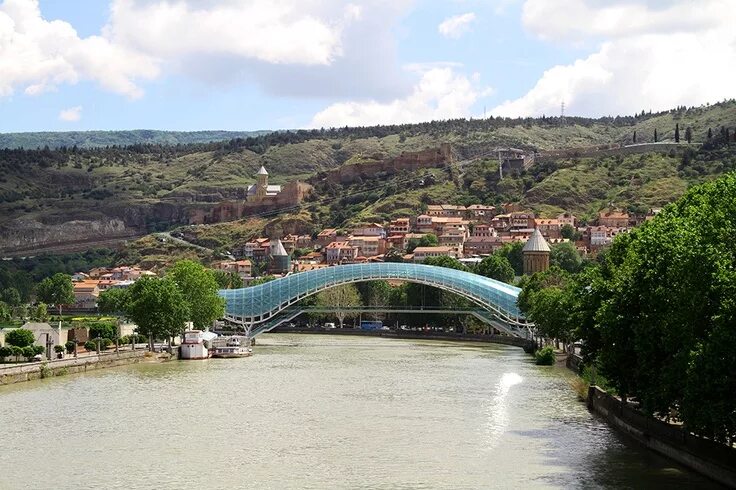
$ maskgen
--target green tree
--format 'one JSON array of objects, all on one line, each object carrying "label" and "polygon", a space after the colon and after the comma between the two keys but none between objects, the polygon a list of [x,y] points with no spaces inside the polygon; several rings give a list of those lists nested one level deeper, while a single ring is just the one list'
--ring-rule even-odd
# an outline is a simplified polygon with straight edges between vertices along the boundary
[{"label": "green tree", "polygon": [[423,264],[459,270],[468,272],[468,268],[458,260],[456,258],[444,255],[443,256],[427,257],[423,262]]},{"label": "green tree", "polygon": [[21,296],[18,290],[14,287],[10,287],[3,290],[0,296],[0,300],[7,304],[11,307],[15,307],[21,305]]},{"label": "green tree", "polygon": [[507,258],[496,254],[494,254],[482,259],[475,269],[476,273],[493,279],[507,283],[512,283],[515,276],[514,270]]},{"label": "green tree", "polygon": [[736,327],[736,274],[736,242],[727,238],[736,233],[736,174],[730,174],[715,181],[691,188],[680,200],[666,208],[654,218],[629,233],[617,236],[602,264],[603,287],[593,285],[591,290],[600,296],[600,306],[596,314],[599,345],[597,359],[601,372],[624,398],[636,397],[645,412],[679,419],[694,433],[731,444],[736,438],[736,398],[727,394],[736,392]]},{"label": "green tree", "polygon": [[195,328],[203,330],[211,326],[213,322],[224,315],[225,300],[218,295],[218,285],[214,275],[200,264],[190,260],[183,260],[177,262],[168,274],[178,286],[187,304],[190,315],[190,319],[193,323]]},{"label": "green tree", "polygon": [[419,239],[418,246],[423,247],[431,247],[440,245],[438,239],[436,235],[430,233],[423,236]]},{"label": "green tree", "polygon": [[658,142],[658,133],[656,127],[654,130],[654,141],[655,143]]},{"label": "green tree", "polygon": [[268,275],[264,276],[258,277],[252,280],[248,285],[248,287],[250,287],[260,285],[272,281],[276,279],[276,277],[272,275]]},{"label": "green tree", "polygon": [[395,248],[391,248],[384,254],[384,262],[388,262],[401,263],[403,262],[403,255],[401,251]]},{"label": "green tree", "polygon": [[127,310],[130,297],[128,288],[110,288],[101,293],[98,298],[98,309],[100,313],[116,315],[124,314]]},{"label": "green tree", "polygon": [[61,328],[61,322],[62,306],[74,303],[75,299],[74,294],[74,288],[70,276],[63,273],[57,273],[42,280],[37,289],[38,298],[46,304],[52,304],[57,306],[59,315],[59,328]]},{"label": "green tree", "polygon": [[675,134],[674,133],[675,142],[678,143],[680,142],[679,123],[676,123]]},{"label": "green tree", "polygon": [[580,254],[572,243],[568,242],[562,242],[551,246],[550,261],[550,265],[555,265],[568,272],[576,272],[580,270],[582,266],[583,260]]},{"label": "green tree", "polygon": [[237,273],[220,270],[212,270],[211,272],[217,284],[220,289],[237,289],[243,287],[243,281],[241,277]]},{"label": "green tree", "polygon": [[5,303],[4,302],[0,302],[0,322],[6,322],[11,320],[12,318],[12,311],[10,307]]},{"label": "green tree", "polygon": [[519,276],[523,275],[523,257],[522,250],[525,243],[519,242],[514,242],[510,244],[506,244],[499,250],[496,253],[506,258],[514,269],[515,275]]},{"label": "green tree", "polygon": [[345,308],[358,307],[362,305],[360,296],[354,284],[346,284],[327,289],[317,294],[317,305],[323,308],[327,308],[334,309],[334,314],[340,324],[340,328],[343,328],[345,319],[357,316],[357,312],[348,310]]},{"label": "green tree", "polygon": [[138,333],[148,337],[150,348],[154,338],[161,338],[180,334],[183,330],[186,323],[190,317],[189,307],[183,295],[174,281],[170,278],[157,278],[143,277],[129,287],[130,300],[127,304],[127,316],[137,324]]},{"label": "green tree", "polygon": [[686,127],[685,134],[685,138],[688,144],[690,144],[692,139],[692,130],[690,127]]},{"label": "green tree", "polygon": [[46,303],[40,302],[33,308],[31,315],[31,319],[35,321],[43,322],[48,321],[49,317]]},{"label": "green tree", "polygon": [[6,333],[5,338],[6,343],[12,346],[25,347],[33,344],[35,340],[33,332],[29,330],[21,328],[17,328],[9,331]]}]

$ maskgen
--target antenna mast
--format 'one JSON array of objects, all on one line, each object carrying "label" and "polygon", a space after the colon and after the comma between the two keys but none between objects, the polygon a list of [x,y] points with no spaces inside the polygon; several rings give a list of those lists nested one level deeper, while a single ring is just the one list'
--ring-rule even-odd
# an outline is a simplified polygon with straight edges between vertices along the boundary
[{"label": "antenna mast", "polygon": [[565,123],[566,123],[564,110],[565,110],[565,104],[564,100],[562,100],[561,105],[560,117],[561,125],[563,125],[564,127]]}]

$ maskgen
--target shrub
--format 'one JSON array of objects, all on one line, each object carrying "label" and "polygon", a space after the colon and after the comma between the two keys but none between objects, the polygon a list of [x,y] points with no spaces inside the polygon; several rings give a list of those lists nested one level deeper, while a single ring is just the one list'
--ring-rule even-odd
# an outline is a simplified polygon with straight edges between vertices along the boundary
[{"label": "shrub", "polygon": [[12,346],[11,345],[12,355],[16,357],[16,358],[21,356],[22,354],[23,356],[23,348],[18,346]]},{"label": "shrub", "polygon": [[101,341],[101,349],[103,350],[108,348],[114,343],[108,338],[102,338]]},{"label": "shrub", "polygon": [[29,360],[33,358],[36,354],[36,352],[33,346],[26,346],[21,348],[22,352],[22,354],[21,355]]},{"label": "shrub", "polygon": [[92,352],[97,350],[97,343],[94,341],[90,340],[84,343],[84,347],[87,351]]},{"label": "shrub", "polygon": [[551,346],[547,346],[535,352],[536,365],[540,365],[546,365],[544,366],[554,365],[556,361],[556,356],[554,350]]},{"label": "shrub", "polygon": [[90,338],[100,338],[111,339],[115,338],[116,334],[116,326],[108,322],[102,321],[90,323],[89,334]]},{"label": "shrub", "polygon": [[14,353],[13,352],[12,348],[9,346],[4,346],[0,347],[0,359],[2,359],[10,356]]},{"label": "shrub", "polygon": [[30,346],[33,348],[34,352],[35,355],[39,354],[43,354],[45,352],[45,348],[43,346],[39,346],[37,345],[35,346]]},{"label": "shrub", "polygon": [[65,350],[65,346],[61,345],[56,345],[54,346],[54,350],[57,354],[59,353],[63,353]]},{"label": "shrub", "polygon": [[65,343],[65,346],[67,353],[72,354],[74,351],[76,344],[76,342],[70,340]]},{"label": "shrub", "polygon": [[7,343],[13,346],[17,346],[22,348],[33,344],[35,339],[33,333],[29,330],[20,328],[10,331],[6,334],[5,339]]}]

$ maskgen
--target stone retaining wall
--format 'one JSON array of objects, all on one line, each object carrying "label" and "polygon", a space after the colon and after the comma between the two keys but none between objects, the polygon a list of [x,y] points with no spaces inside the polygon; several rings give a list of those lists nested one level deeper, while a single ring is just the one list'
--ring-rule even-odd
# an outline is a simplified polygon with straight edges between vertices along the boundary
[{"label": "stone retaining wall", "polygon": [[147,351],[143,350],[104,353],[94,355],[41,362],[28,363],[0,366],[0,385],[6,385],[48,377],[56,376],[124,365],[140,362],[146,357]]},{"label": "stone retaining wall", "polygon": [[588,407],[603,417],[614,427],[632,437],[649,448],[678,462],[729,487],[736,488],[736,449],[705,439],[694,436],[679,427],[647,416],[595,386],[590,386],[588,394]]}]

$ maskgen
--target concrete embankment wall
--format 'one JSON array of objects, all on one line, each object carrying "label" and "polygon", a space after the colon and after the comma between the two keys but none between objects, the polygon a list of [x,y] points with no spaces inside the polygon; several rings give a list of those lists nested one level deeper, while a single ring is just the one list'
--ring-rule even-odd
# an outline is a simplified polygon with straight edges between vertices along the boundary
[{"label": "concrete embankment wall", "polygon": [[6,385],[43,378],[118,366],[141,362],[146,357],[147,351],[142,350],[134,351],[121,351],[81,357],[56,360],[38,363],[27,363],[14,365],[0,366],[0,385]]},{"label": "concrete embankment wall", "polygon": [[626,146],[604,145],[605,146],[576,148],[558,150],[542,151],[537,154],[535,161],[540,162],[557,159],[566,158],[583,158],[617,156],[622,156],[655,152],[666,153],[673,150],[678,151],[684,151],[689,145],[685,143],[673,143],[666,142],[662,143],[646,143]]},{"label": "concrete embankment wall", "polygon": [[588,395],[588,405],[590,409],[605,418],[612,426],[634,438],[649,448],[678,462],[729,487],[736,488],[736,449],[705,439],[693,436],[676,426],[648,417],[597,387],[591,385]]},{"label": "concrete embankment wall", "polygon": [[406,331],[391,331],[350,329],[308,329],[281,327],[277,327],[268,333],[295,333],[337,335],[348,335],[377,337],[422,340],[464,341],[465,342],[485,342],[516,346],[524,348],[529,346],[531,342],[519,338],[497,335],[477,335],[445,333],[429,333]]}]

